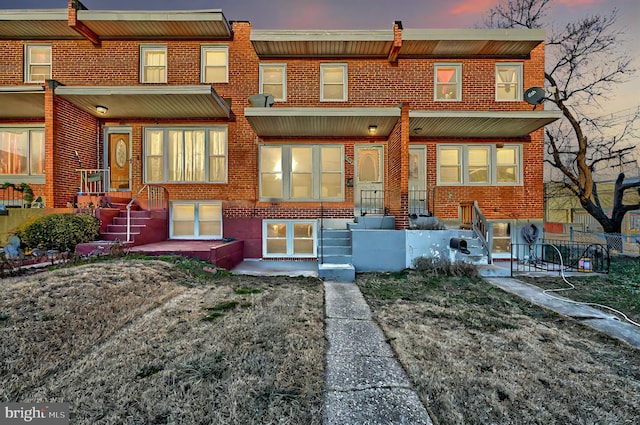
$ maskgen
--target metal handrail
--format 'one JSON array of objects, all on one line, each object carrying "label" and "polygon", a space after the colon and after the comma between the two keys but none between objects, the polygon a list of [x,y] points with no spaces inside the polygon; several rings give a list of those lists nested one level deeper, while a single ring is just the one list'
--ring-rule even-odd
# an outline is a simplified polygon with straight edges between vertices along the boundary
[{"label": "metal handrail", "polygon": [[166,188],[162,186],[145,184],[132,198],[126,207],[127,213],[127,232],[126,230],[127,238],[126,242],[130,242],[131,238],[131,207],[140,196],[146,189],[147,197],[147,210],[162,209],[168,209],[168,203],[169,201],[168,192]]},{"label": "metal handrail", "polygon": [[488,263],[492,264],[492,251],[493,229],[493,223],[487,221],[487,220],[481,211],[476,201],[474,201],[473,206],[472,225],[472,229],[479,239],[484,248],[487,252]]},{"label": "metal handrail", "polygon": [[86,169],[82,168],[77,170],[80,174],[79,194],[96,195],[108,192],[108,183],[110,180],[110,169],[106,168]]}]

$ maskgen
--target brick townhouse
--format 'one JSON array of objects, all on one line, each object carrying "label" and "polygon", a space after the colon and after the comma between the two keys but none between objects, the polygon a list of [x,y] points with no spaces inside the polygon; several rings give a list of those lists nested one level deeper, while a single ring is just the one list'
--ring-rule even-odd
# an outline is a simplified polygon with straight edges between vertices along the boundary
[{"label": "brick townhouse", "polygon": [[317,258],[321,220],[352,222],[364,217],[392,217],[395,229],[407,229],[413,217],[431,216],[460,224],[473,203],[493,227],[492,246],[495,253],[506,252],[513,223],[543,221],[543,126],[559,118],[559,113],[533,106],[524,99],[525,90],[544,84],[544,32],[540,30],[449,29],[410,29],[397,22],[387,30],[255,30],[249,22],[227,20],[221,11],[91,11],[75,0],[70,0],[66,10],[0,10],[0,178],[5,182],[27,182],[48,207],[63,207],[77,201],[84,170],[100,171],[100,192],[129,199],[145,187],[161,187],[168,199],[167,239],[243,239],[245,258]]}]

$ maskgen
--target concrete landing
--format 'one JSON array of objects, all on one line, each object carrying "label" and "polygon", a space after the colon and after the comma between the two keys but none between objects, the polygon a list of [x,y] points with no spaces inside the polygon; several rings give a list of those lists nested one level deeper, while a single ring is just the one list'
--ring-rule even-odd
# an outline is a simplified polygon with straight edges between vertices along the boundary
[{"label": "concrete landing", "polygon": [[323,425],[366,424],[432,424],[429,416],[406,374],[397,360],[382,331],[372,319],[370,310],[358,287],[352,283],[325,281],[326,328],[325,333],[328,344],[326,356],[325,409]]}]

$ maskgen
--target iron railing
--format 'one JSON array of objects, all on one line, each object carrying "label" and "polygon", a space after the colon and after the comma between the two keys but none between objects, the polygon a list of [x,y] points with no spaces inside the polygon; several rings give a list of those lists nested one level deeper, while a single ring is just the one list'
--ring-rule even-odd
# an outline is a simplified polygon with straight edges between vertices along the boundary
[{"label": "iron railing", "polygon": [[511,274],[549,272],[589,272],[608,273],[610,265],[610,255],[606,245],[595,243],[584,243],[561,240],[545,240],[538,243],[530,244],[511,243]]},{"label": "iron railing", "polygon": [[7,184],[0,187],[0,204],[5,208],[11,207],[16,208],[23,207],[24,203],[23,198],[24,194],[24,190],[19,184],[17,188],[15,184]]},{"label": "iron railing", "polygon": [[377,215],[386,215],[387,207],[387,196],[385,190],[360,190],[360,211],[361,217],[368,214]]},{"label": "iron railing", "polygon": [[169,206],[169,198],[167,189],[162,186],[145,184],[132,198],[126,207],[127,214],[126,227],[126,242],[131,242],[131,208],[137,200],[139,205],[148,210],[168,210]]},{"label": "iron railing", "polygon": [[490,265],[492,261],[493,229],[493,223],[488,222],[478,206],[477,202],[474,202],[473,206],[472,221],[472,229],[479,239],[483,247],[487,253],[488,262]]},{"label": "iron railing", "polygon": [[109,191],[109,184],[110,174],[109,167],[105,169],[78,169],[80,176],[79,194],[88,195],[98,195],[106,193]]},{"label": "iron railing", "polygon": [[433,190],[427,189],[422,190],[409,190],[408,196],[409,198],[409,215],[422,216],[432,216],[434,211],[433,204],[433,198],[432,194]]}]

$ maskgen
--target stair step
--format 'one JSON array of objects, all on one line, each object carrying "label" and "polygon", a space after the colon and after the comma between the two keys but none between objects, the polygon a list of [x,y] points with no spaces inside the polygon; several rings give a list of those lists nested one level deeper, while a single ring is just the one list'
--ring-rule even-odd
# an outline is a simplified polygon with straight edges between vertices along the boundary
[{"label": "stair step", "polygon": [[[127,224],[111,224],[107,226],[107,233],[122,233],[126,234],[127,230]],[[142,233],[143,229],[147,226],[143,224],[131,224],[130,229],[131,233]]]},{"label": "stair step", "polygon": [[352,261],[352,255],[322,255],[320,260],[324,263],[331,264],[350,264]]},{"label": "stair step", "polygon": [[[150,217],[131,217],[131,225],[133,225],[144,226],[148,224],[151,219]],[[122,225],[126,226],[127,224],[127,218],[125,217],[115,217],[113,220],[113,224],[116,225]]]}]

